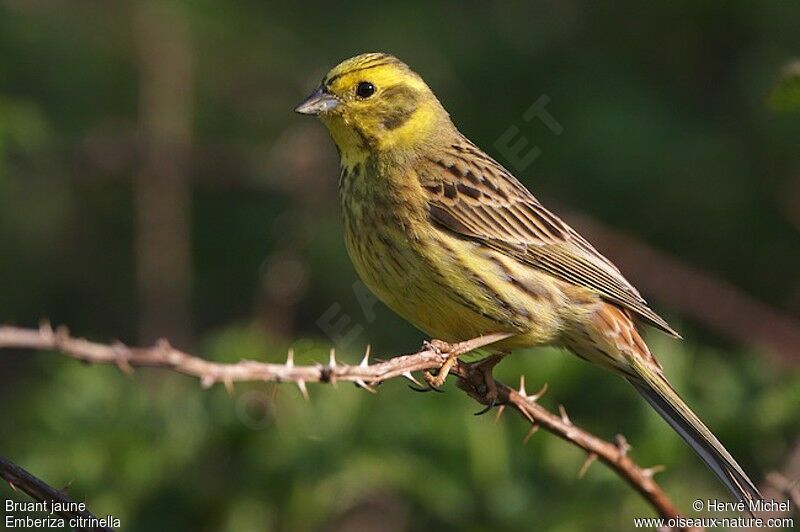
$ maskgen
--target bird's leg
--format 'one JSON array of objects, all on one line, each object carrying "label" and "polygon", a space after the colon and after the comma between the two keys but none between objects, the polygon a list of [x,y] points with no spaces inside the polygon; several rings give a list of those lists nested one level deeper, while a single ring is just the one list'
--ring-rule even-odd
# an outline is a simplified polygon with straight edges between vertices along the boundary
[{"label": "bird's leg", "polygon": [[498,353],[489,356],[482,360],[471,364],[462,364],[465,370],[457,385],[469,393],[472,397],[486,405],[486,407],[480,411],[475,413],[475,415],[483,415],[497,405],[499,397],[497,386],[492,374],[493,368],[509,353]]},{"label": "bird's leg", "polygon": [[[494,333],[479,337],[469,341],[452,344],[439,340],[426,341],[423,345],[424,349],[433,351],[441,356],[446,356],[444,361],[435,374],[430,371],[424,371],[423,375],[428,385],[428,389],[409,387],[413,390],[422,392],[432,390],[441,392],[440,388],[448,375],[457,364],[459,356],[512,336],[514,333]],[[487,381],[490,385],[487,389],[492,393],[497,394],[493,379],[491,379],[491,367]],[[497,363],[495,361],[491,366]]]},{"label": "bird's leg", "polygon": [[456,362],[458,357],[464,352],[453,348],[453,346],[445,342],[434,339],[428,342],[425,342],[424,347],[433,350],[442,355],[447,355],[447,358],[437,371],[435,375],[429,371],[424,371],[423,376],[430,389],[438,391],[444,383],[450,371]]}]

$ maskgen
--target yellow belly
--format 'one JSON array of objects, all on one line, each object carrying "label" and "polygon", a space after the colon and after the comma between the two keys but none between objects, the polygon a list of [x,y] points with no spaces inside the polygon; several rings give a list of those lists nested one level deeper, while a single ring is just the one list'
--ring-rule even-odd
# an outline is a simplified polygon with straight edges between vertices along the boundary
[{"label": "yellow belly", "polygon": [[360,277],[379,299],[405,319],[432,337],[449,342],[463,341],[483,334],[498,332],[513,332],[518,334],[496,346],[503,349],[554,343],[558,339],[568,317],[564,315],[566,296],[559,281],[478,243],[460,238],[429,225],[427,221],[402,218],[398,214],[384,211],[370,214],[360,209],[356,212],[345,210],[345,239],[348,251]]}]

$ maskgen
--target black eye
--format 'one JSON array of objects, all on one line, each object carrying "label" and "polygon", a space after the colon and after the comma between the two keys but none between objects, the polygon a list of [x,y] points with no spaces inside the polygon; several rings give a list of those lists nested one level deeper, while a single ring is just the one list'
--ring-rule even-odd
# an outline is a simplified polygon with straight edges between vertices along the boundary
[{"label": "black eye", "polygon": [[364,82],[359,82],[356,88],[356,96],[363,98],[367,98],[374,94],[375,90],[375,86],[370,82],[362,81]]}]

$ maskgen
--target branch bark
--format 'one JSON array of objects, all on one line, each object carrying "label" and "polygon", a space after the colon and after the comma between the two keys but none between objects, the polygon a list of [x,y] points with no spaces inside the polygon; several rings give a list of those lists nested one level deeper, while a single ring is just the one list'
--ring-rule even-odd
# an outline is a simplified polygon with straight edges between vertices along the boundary
[{"label": "branch bark", "polygon": [[[403,377],[419,384],[412,374],[418,371],[439,369],[448,356],[434,347],[427,347],[415,353],[393,357],[385,361],[369,364],[369,348],[359,365],[337,363],[333,349],[328,363],[303,366],[295,365],[291,349],[284,364],[280,364],[243,360],[236,363],[216,363],[189,354],[172,347],[163,339],[152,347],[129,347],[120,343],[104,344],[73,337],[64,326],[54,330],[46,324],[37,329],[0,326],[0,348],[14,348],[50,350],[84,362],[99,364],[116,364],[124,373],[131,373],[134,367],[160,367],[198,378],[205,389],[221,382],[231,392],[235,382],[257,381],[268,382],[295,382],[304,396],[308,397],[306,382],[332,383],[343,381],[352,382],[371,392],[375,391],[374,386],[389,379]],[[665,519],[679,517],[679,511],[653,477],[658,468],[641,468],[627,454],[629,447],[621,435],[614,444],[602,439],[573,424],[562,405],[556,415],[536,402],[544,392],[528,396],[523,381],[517,391],[491,377],[491,364],[482,361],[473,364],[457,363],[450,372],[459,379],[458,386],[481,404],[489,405],[490,401],[486,384],[494,385],[497,391],[498,416],[507,407],[514,409],[532,425],[525,441],[538,429],[542,428],[586,452],[587,460],[579,473],[580,477],[594,460],[604,463],[631,486]],[[487,335],[451,346],[450,352],[466,353],[493,343],[502,335]]]}]

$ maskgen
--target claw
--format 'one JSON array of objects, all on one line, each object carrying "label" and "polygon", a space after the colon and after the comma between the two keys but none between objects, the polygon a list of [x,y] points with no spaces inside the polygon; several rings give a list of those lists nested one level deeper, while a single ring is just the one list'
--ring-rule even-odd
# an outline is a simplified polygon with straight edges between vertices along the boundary
[{"label": "claw", "polygon": [[496,398],[493,398],[489,404],[479,411],[474,413],[473,415],[475,416],[479,416],[484,414],[488,412],[494,407],[496,406]]},{"label": "claw", "polygon": [[442,393],[446,393],[442,390],[431,386],[425,387],[417,387],[410,384],[407,384],[408,388],[416,392],[425,393],[433,391],[433,392]]}]

